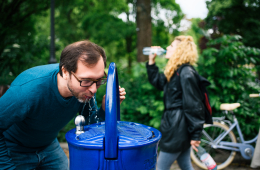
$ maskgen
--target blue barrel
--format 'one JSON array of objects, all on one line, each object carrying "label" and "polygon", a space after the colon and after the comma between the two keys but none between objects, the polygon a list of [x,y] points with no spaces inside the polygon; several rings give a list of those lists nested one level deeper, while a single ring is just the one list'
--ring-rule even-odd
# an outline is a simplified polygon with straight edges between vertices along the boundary
[{"label": "blue barrel", "polygon": [[70,170],[156,170],[156,164],[158,144],[161,137],[161,133],[157,129],[137,123],[122,121],[120,121],[120,106],[117,69],[115,63],[111,63],[109,67],[107,84],[106,89],[106,118],[105,122],[84,126],[84,132],[79,135],[75,135],[76,129],[70,130],[65,136],[69,146],[70,162]]}]

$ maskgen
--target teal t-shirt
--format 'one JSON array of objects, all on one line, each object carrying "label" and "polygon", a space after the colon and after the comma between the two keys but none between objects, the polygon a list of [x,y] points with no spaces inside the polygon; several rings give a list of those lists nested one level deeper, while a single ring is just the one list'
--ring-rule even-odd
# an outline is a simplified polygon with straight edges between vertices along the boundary
[{"label": "teal t-shirt", "polygon": [[[79,102],[75,97],[63,98],[58,91],[57,80],[57,74],[59,70],[59,64],[49,64],[51,65],[38,66],[27,70],[20,74],[12,83],[9,90],[0,98],[0,169],[13,165],[7,154],[7,148],[19,152],[32,152],[43,149],[47,146],[57,137],[58,133],[77,113],[81,111],[83,104]],[[104,120],[105,114],[102,108],[99,108],[98,114],[100,121]],[[85,117],[89,115],[88,110],[89,108],[87,104],[84,110]],[[91,99],[90,103],[94,108],[94,103]]]}]

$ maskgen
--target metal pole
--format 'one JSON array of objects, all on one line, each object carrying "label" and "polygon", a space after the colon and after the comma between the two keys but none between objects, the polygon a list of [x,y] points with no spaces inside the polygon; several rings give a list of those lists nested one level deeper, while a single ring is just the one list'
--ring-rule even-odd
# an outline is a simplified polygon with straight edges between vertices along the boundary
[{"label": "metal pole", "polygon": [[55,57],[55,39],[54,24],[54,14],[55,4],[55,0],[51,0],[51,13],[50,17],[51,21],[51,35],[50,50],[50,57],[49,62],[50,64],[55,63],[57,63],[57,61]]}]

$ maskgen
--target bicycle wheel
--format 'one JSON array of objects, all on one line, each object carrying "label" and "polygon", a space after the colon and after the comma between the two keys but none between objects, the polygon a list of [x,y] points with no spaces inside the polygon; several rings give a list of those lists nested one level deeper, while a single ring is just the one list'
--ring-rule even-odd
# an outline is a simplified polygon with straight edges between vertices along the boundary
[{"label": "bicycle wheel", "polygon": [[[219,123],[220,122],[213,122],[213,125],[207,124],[204,125],[204,128],[202,134],[201,140],[201,144],[200,145],[210,154],[217,164],[218,168],[216,169],[222,169],[228,166],[233,160],[235,156],[236,152],[234,151],[227,150],[221,149],[215,149],[211,147],[211,142],[215,139],[220,135],[226,132],[229,128],[227,125]],[[199,158],[193,149],[191,149],[191,158],[196,165],[203,169],[207,169],[205,165],[201,162]],[[237,143],[234,133],[231,130],[221,141]]]}]

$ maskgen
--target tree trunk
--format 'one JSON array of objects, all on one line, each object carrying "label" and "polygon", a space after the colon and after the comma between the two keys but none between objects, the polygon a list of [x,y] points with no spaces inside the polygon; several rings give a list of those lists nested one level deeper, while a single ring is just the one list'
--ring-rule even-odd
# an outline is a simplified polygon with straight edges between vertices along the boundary
[{"label": "tree trunk", "polygon": [[132,36],[128,36],[124,39],[126,39],[126,49],[127,53],[128,65],[128,73],[132,72],[131,71],[132,63],[132,58],[131,54],[133,54],[131,52],[133,51],[131,45],[132,47]]},{"label": "tree trunk", "polygon": [[147,60],[148,58],[148,57],[143,55],[142,53],[142,49],[145,47],[148,47],[152,45],[152,38],[151,40],[152,33],[151,14],[151,0],[137,0],[136,7],[136,14],[137,32],[137,61],[139,62],[143,62]]},{"label": "tree trunk", "polygon": [[[125,38],[126,42],[126,49],[127,53],[128,57],[127,55],[128,63],[128,73],[132,72],[131,71],[132,63],[132,58],[131,53],[134,49],[133,50],[132,43],[133,39],[132,38],[132,33],[131,35],[127,35]],[[127,23],[130,27],[131,22],[130,24],[130,20],[129,16],[130,18],[130,14],[129,12],[125,13],[127,14]],[[129,3],[128,1],[127,3]]]}]

